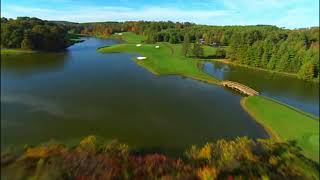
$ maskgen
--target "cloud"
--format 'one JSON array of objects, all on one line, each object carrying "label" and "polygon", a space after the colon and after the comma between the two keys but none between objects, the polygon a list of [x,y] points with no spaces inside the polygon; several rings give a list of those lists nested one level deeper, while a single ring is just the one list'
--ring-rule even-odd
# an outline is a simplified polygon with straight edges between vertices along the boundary
[{"label": "cloud", "polygon": [[57,116],[65,116],[65,114],[63,110],[57,105],[49,101],[32,96],[26,95],[22,95],[16,94],[14,95],[7,95],[1,96],[1,104],[4,103],[12,103],[24,105],[28,107],[29,107],[31,112],[36,112],[38,111],[45,112],[52,115]]},{"label": "cloud", "polygon": [[67,10],[60,10],[44,9],[29,7],[10,6],[7,8],[17,16],[34,16],[45,19],[52,20],[63,20],[80,22],[101,21],[117,21],[140,20],[151,20],[158,21],[162,20],[164,21],[168,20],[175,21],[186,21],[197,22],[200,18],[200,22],[204,22],[211,18],[227,16],[231,14],[231,11],[219,10],[212,11],[210,10],[183,10],[175,8],[159,7],[145,7],[137,9],[125,7],[117,6],[107,6],[99,7],[91,6],[84,8],[75,8]]},{"label": "cloud", "polygon": [[[107,2],[97,0],[91,1],[59,0],[48,0],[48,4],[41,0],[37,0],[44,3],[36,3],[35,0],[30,0],[27,2],[33,2],[26,5],[19,3],[6,4],[1,13],[2,16],[14,18],[18,16],[30,16],[37,17],[48,20],[62,20],[78,22],[116,21],[142,20],[157,21],[175,21],[192,22],[200,24],[219,25],[242,25],[269,24],[288,27],[287,28],[315,26],[318,25],[319,17],[319,2],[312,0],[204,0],[200,1],[186,0],[178,0],[173,2],[168,0],[163,0],[159,2],[151,1],[149,2],[138,0],[134,2],[126,0],[116,0],[111,2]],[[300,12],[295,11],[299,8]],[[54,5],[59,4],[59,6]]]}]

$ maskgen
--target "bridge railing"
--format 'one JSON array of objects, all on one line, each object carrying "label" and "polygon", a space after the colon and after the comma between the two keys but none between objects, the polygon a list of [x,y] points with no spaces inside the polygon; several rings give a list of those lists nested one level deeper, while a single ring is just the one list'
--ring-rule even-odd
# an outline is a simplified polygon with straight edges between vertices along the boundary
[{"label": "bridge railing", "polygon": [[257,95],[260,93],[251,88],[247,86],[237,82],[229,81],[223,81],[222,84],[223,86],[227,86],[228,87],[237,89],[243,93],[249,95]]}]

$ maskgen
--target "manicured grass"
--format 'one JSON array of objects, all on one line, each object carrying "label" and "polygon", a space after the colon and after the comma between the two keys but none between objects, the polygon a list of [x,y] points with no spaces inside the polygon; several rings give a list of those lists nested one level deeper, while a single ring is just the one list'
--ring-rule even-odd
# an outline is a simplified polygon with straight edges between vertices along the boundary
[{"label": "manicured grass", "polygon": [[216,53],[217,48],[215,47],[209,46],[207,45],[203,45],[204,55],[206,57],[210,56],[214,56]]},{"label": "manicured grass", "polygon": [[[181,51],[181,45],[174,45],[167,43],[159,43],[155,44],[144,44],[140,47],[137,47],[136,44],[120,44],[108,47],[104,47],[97,50],[104,53],[121,52],[126,52],[137,53],[148,58],[145,60],[137,60],[134,58],[136,63],[147,69],[155,74],[160,75],[180,75],[203,81],[210,83],[214,83],[214,84],[219,82],[219,80],[202,71],[198,66],[199,66],[198,62],[193,59],[183,57]],[[159,44],[160,48],[158,50],[154,47]]]},{"label": "manicured grass", "polygon": [[34,51],[30,50],[16,49],[5,49],[1,48],[1,54],[3,55],[14,54],[18,54],[33,53],[37,51]]},{"label": "manicured grass", "polygon": [[297,141],[298,146],[302,148],[304,154],[308,157],[318,162],[319,162],[319,119],[287,105],[282,104],[273,100],[269,99],[259,96],[251,96],[243,99],[241,103],[245,110],[257,120],[260,124],[264,126],[272,137],[277,140],[293,140]]},{"label": "manicured grass", "polygon": [[145,39],[145,37],[140,35],[138,35],[132,32],[123,32],[122,35],[113,34],[111,37],[111,38],[120,39],[126,42],[127,43],[142,43]]},{"label": "manicured grass", "polygon": [[[317,118],[289,106],[281,104],[275,101],[264,98],[260,96],[249,96],[251,97],[244,98],[241,104],[258,122],[262,124],[272,137],[277,140],[296,140],[298,144],[302,149],[304,154],[308,157],[318,162],[319,162],[319,122]],[[105,53],[126,52],[137,53],[148,58],[145,60],[138,60],[134,58],[135,62],[145,68],[157,75],[180,75],[211,83],[219,83],[219,80],[203,72],[198,66],[198,62],[194,59],[183,57],[181,51],[182,47],[180,44],[158,43],[155,45],[145,44],[138,48],[135,44],[122,44],[101,48],[97,51]],[[205,53],[209,53],[214,52],[214,47],[205,47]],[[161,46],[158,50],[154,47],[157,45]]]}]

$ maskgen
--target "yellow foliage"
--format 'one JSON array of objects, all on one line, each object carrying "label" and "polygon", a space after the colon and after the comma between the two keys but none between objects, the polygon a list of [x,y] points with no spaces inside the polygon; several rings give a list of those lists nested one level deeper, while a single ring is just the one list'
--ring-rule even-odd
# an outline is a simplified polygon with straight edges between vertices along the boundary
[{"label": "yellow foliage", "polygon": [[198,155],[198,159],[205,159],[209,161],[210,163],[212,156],[212,147],[213,145],[208,143],[206,144],[205,145],[205,146],[201,148],[199,153]]},{"label": "yellow foliage", "polygon": [[219,166],[222,167],[231,167],[239,163],[242,159],[246,159],[255,162],[259,159],[251,152],[252,145],[253,146],[254,146],[254,142],[245,137],[243,138],[237,138],[237,139],[233,141],[219,140],[214,146],[213,155],[216,157],[213,159],[216,159]]},{"label": "yellow foliage", "polygon": [[269,158],[269,162],[272,166],[276,166],[278,164],[278,160],[277,157],[273,156],[272,156]]},{"label": "yellow foliage", "polygon": [[217,178],[218,173],[216,169],[212,167],[206,167],[199,169],[197,172],[198,177],[202,180],[213,180]]},{"label": "yellow foliage", "polygon": [[43,158],[48,157],[49,153],[49,149],[48,148],[44,146],[39,146],[41,147],[32,148],[28,148],[26,151],[25,157],[34,158]]},{"label": "yellow foliage", "polygon": [[198,148],[194,145],[192,145],[190,149],[186,151],[186,153],[187,157],[188,157],[193,160],[198,160],[198,156],[199,152]]},{"label": "yellow foliage", "polygon": [[105,151],[111,153],[118,154],[123,156],[127,156],[129,153],[129,146],[125,144],[120,143],[116,140],[115,140],[111,142],[106,146]]},{"label": "yellow foliage", "polygon": [[89,136],[85,138],[80,142],[80,146],[88,146],[89,145],[94,146],[96,142],[96,137],[92,135],[90,136]]},{"label": "yellow foliage", "polygon": [[28,147],[27,146],[26,151],[23,157],[24,158],[45,158],[54,154],[62,153],[66,151],[67,150],[64,145],[58,144],[46,144],[36,147]]}]

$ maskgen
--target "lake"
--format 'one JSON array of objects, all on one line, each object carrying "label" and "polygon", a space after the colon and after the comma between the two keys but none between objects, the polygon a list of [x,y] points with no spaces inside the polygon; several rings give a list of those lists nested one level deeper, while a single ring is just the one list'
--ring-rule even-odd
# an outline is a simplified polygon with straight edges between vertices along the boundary
[{"label": "lake", "polygon": [[[239,136],[247,136],[253,138],[264,138],[268,135],[240,106],[241,94],[216,85],[212,85],[179,76],[158,76],[154,75],[131,60],[132,55],[124,53],[103,54],[96,52],[96,48],[117,43],[112,40],[105,40],[93,38],[85,38],[84,42],[73,45],[64,52],[54,53],[41,53],[17,55],[3,55],[1,61],[1,148],[11,145],[37,144],[53,139],[71,144],[77,142],[84,137],[93,134],[108,140],[115,139],[135,147],[166,152],[170,154],[180,153],[193,144],[201,144],[223,138],[230,139]],[[289,84],[301,90],[291,92],[285,84],[279,87],[270,88],[279,81],[271,79],[263,85],[259,85],[253,87],[267,95],[273,96],[286,102],[293,102],[310,111],[315,107],[319,106],[313,99],[315,95],[312,89],[307,90],[303,83]],[[237,75],[228,75],[225,65],[213,66],[206,64],[205,69],[223,79],[237,80],[230,78]],[[298,91],[300,99],[294,99]],[[288,92],[294,95],[282,95]],[[246,78],[245,71],[241,76]]]},{"label": "lake", "polygon": [[250,69],[243,67],[226,64],[219,62],[206,62],[203,67],[206,72],[222,80],[229,80],[239,82],[244,84],[258,91],[261,95],[269,97],[292,106],[319,117],[319,83],[308,82],[298,79],[294,77],[270,73],[265,71]]}]

